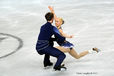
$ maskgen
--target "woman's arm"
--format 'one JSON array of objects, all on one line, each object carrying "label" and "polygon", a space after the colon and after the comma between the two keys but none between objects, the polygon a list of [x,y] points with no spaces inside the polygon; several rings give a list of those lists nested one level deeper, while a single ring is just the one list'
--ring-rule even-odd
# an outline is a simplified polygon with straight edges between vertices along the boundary
[{"label": "woman's arm", "polygon": [[[73,38],[73,35],[68,35],[63,32],[62,29],[58,29],[60,33],[63,37],[69,38]],[[54,15],[54,18],[56,21],[57,17],[54,11],[53,7],[49,6],[48,7],[50,10]]]},{"label": "woman's arm", "polygon": [[64,37],[69,38],[73,38],[73,35],[68,35],[63,32],[62,29],[59,29],[60,34]]},{"label": "woman's arm", "polygon": [[49,6],[48,5],[49,10],[54,14],[54,18],[56,21],[57,17],[54,11],[53,7]]}]

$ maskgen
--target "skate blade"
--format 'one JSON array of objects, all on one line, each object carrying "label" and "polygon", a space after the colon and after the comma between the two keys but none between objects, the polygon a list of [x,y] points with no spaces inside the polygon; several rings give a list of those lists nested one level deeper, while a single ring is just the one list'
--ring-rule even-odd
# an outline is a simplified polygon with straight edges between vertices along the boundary
[{"label": "skate blade", "polygon": [[44,67],[44,69],[49,69],[53,67],[51,66],[48,66]]},{"label": "skate blade", "polygon": [[99,48],[97,53],[101,52],[101,48],[100,50]]}]

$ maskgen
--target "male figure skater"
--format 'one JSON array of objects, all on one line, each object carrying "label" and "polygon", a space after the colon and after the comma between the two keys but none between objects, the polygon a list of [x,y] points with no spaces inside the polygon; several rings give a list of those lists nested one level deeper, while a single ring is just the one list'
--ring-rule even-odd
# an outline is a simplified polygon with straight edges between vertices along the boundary
[{"label": "male figure skater", "polygon": [[54,64],[51,62],[50,61],[50,56],[53,56],[57,58],[57,61],[53,68],[53,69],[58,70],[60,71],[63,67],[65,69],[67,68],[61,65],[61,64],[65,58],[66,56],[64,53],[57,49],[53,47],[53,41],[57,39],[52,38],[52,34],[53,35],[59,38],[59,42],[60,40],[61,42],[65,40],[65,38],[60,35],[53,30],[54,25],[53,27],[52,25],[54,18],[54,14],[50,12],[48,12],[47,14],[46,12],[45,19],[48,21],[43,25],[41,26],[40,31],[38,38],[37,45],[36,43],[36,48],[37,52],[41,55],[45,54],[44,61],[44,67],[51,66]]}]

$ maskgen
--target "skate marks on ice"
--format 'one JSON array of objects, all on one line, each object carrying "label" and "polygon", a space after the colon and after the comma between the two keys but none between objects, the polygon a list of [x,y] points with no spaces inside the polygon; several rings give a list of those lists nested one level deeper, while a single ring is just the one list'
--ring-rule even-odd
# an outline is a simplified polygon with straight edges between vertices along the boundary
[{"label": "skate marks on ice", "polygon": [[[20,38],[16,36],[9,34],[4,33],[0,33],[0,49],[3,48],[0,52],[0,59],[7,57],[15,53],[23,47],[23,40]],[[17,41],[18,43],[18,45],[12,45],[13,41],[14,42]],[[9,46],[14,46],[16,48],[14,49],[9,48]],[[3,50],[4,51],[6,50],[8,51],[3,54]],[[8,42],[8,47],[6,45]],[[1,43],[5,42],[4,43],[4,44]],[[6,44],[5,45],[5,43],[6,43]],[[1,46],[2,46],[2,47],[1,48]],[[9,50],[10,50],[10,51],[9,52]]]}]

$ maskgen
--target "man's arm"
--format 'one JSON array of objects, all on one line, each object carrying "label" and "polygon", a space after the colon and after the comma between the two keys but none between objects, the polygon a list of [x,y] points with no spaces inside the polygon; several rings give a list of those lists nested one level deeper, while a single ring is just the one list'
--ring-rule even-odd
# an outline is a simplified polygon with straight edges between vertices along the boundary
[{"label": "man's arm", "polygon": [[[57,31],[58,30],[56,27],[53,26],[53,29],[52,30],[53,30],[53,33],[55,37],[57,42],[59,40],[59,42],[64,42],[65,41],[65,37],[62,36],[62,35],[60,35],[60,33]],[[57,29],[57,30],[56,30]]]}]

